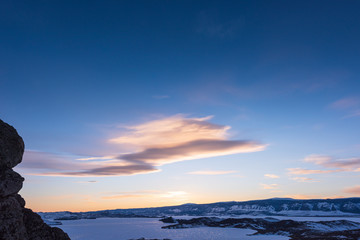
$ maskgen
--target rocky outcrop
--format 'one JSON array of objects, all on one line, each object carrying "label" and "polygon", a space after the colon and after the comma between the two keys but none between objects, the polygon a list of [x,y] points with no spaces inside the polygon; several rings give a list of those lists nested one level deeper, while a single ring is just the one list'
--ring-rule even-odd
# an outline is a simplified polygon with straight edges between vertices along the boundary
[{"label": "rocky outcrop", "polygon": [[18,193],[22,187],[24,178],[11,169],[21,162],[24,151],[24,143],[22,139],[14,128],[0,120],[0,240],[68,240],[70,239],[67,234],[60,229],[55,227],[51,227],[44,223],[40,216],[29,209],[25,208],[25,201]]},{"label": "rocky outcrop", "polygon": [[[199,217],[201,218],[185,219],[173,219],[177,224],[163,226],[162,229],[175,229],[199,227],[207,226],[208,227],[234,228],[251,229],[257,231],[251,235],[276,235],[288,236],[292,240],[337,240],[335,239],[352,240],[359,239],[360,235],[360,223],[346,220],[314,221],[280,220],[272,217],[262,218],[226,218],[228,219],[213,217]],[[166,218],[159,220],[165,222],[169,219]]]}]

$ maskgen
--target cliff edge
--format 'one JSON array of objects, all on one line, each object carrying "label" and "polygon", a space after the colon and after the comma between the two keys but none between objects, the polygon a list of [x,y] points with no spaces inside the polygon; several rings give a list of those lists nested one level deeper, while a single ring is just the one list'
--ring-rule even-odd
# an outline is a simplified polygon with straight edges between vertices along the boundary
[{"label": "cliff edge", "polygon": [[40,216],[29,209],[25,208],[25,201],[18,193],[22,187],[24,179],[21,175],[11,169],[21,162],[24,151],[24,143],[22,139],[14,128],[1,120],[0,121],[0,240],[70,240],[69,236],[60,229],[55,227],[51,227],[44,223]]}]

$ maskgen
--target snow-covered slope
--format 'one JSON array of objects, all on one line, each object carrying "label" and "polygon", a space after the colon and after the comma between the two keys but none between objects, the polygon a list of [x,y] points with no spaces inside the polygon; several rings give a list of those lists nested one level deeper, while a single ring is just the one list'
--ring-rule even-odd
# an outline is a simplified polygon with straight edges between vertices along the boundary
[{"label": "snow-covered slope", "polygon": [[108,210],[88,212],[65,212],[43,213],[39,213],[43,219],[52,220],[65,220],[84,219],[106,217],[151,217],[174,216],[186,215],[193,216],[230,216],[253,215],[260,215],[271,216],[275,215],[292,216],[347,216],[360,215],[360,198],[326,199],[298,200],[294,199],[289,199],[273,198],[275,199],[258,200],[239,202],[223,202],[207,204],[187,204],[176,206],[149,208],[125,209]]}]

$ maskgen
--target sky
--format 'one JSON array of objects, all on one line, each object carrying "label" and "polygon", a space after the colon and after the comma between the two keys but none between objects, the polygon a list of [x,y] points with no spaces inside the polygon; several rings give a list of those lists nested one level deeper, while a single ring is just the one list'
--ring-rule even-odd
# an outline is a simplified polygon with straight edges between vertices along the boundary
[{"label": "sky", "polygon": [[240,201],[278,197],[290,197],[300,199],[350,197],[360,196],[360,16],[358,12],[360,2],[354,0],[276,1],[192,1],[140,1],[17,1],[6,0],[0,2],[0,118],[15,127],[25,141],[26,149],[22,163],[15,168],[26,179],[20,194],[26,199],[27,207],[37,211],[85,211],[107,209],[167,206],[188,203],[207,203],[223,201]]}]

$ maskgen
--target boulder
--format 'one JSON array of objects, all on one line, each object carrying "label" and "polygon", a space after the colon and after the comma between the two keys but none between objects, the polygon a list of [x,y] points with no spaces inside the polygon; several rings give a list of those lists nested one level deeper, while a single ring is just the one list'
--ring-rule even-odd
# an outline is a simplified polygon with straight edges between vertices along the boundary
[{"label": "boulder", "polygon": [[24,143],[22,139],[14,128],[0,120],[0,240],[70,240],[67,234],[58,228],[49,226],[43,221],[39,215],[35,213],[30,209],[25,208],[25,201],[18,193],[22,188],[24,179],[22,176],[11,169],[21,162],[24,151]]},{"label": "boulder", "polygon": [[0,119],[0,170],[3,169],[12,168],[14,167],[22,161],[22,157],[24,152],[24,144],[23,140],[18,134],[14,127],[11,126],[4,122]]},{"label": "boulder", "polygon": [[24,178],[19,174],[11,169],[7,169],[1,172],[0,173],[0,197],[4,197],[18,193],[21,189],[23,185]]}]

